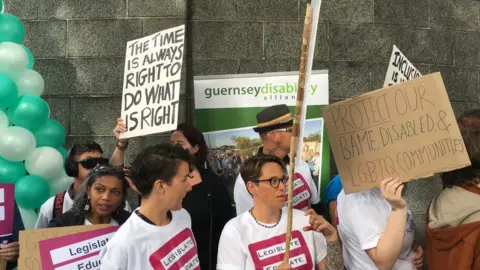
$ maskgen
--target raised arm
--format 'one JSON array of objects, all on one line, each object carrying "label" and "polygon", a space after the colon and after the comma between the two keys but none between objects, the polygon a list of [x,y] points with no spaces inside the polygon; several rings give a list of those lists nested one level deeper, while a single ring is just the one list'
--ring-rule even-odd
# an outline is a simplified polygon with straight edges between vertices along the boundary
[{"label": "raised arm", "polygon": [[403,188],[403,184],[398,177],[384,180],[379,187],[382,195],[392,207],[392,210],[388,219],[387,227],[380,238],[376,247],[371,249],[366,250],[367,254],[379,269],[392,269],[400,253],[403,244],[406,227],[407,217],[407,202],[401,197]]},{"label": "raised arm", "polygon": [[110,160],[110,164],[116,166],[121,166],[124,164],[125,160],[125,156],[126,150],[128,146],[128,139],[119,139],[120,134],[126,131],[127,129],[122,118],[118,118],[117,120],[117,124],[113,131],[114,134],[116,139],[116,147],[112,155]]}]

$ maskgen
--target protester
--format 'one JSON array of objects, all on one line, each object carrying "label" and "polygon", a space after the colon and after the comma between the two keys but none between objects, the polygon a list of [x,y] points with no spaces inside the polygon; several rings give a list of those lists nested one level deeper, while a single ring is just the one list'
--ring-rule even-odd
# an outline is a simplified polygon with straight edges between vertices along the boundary
[{"label": "protester", "polygon": [[183,201],[183,208],[190,214],[192,221],[192,230],[197,243],[201,269],[214,269],[216,264],[219,238],[224,226],[233,216],[232,204],[228,193],[225,187],[219,178],[207,169],[206,160],[208,149],[203,134],[196,128],[189,124],[180,124],[172,134],[170,140],[172,144],[180,146],[186,150],[193,156],[195,156],[195,167],[192,172],[193,177],[188,179],[193,189],[186,196]]},{"label": "protester", "polygon": [[480,109],[476,109],[465,112],[459,119],[458,123],[465,145],[468,154],[472,165],[467,167],[442,174],[444,190],[433,199],[427,211],[426,250],[428,267],[433,270],[474,269],[480,269]]},{"label": "protester", "polygon": [[126,198],[128,183],[125,178],[123,170],[119,167],[115,167],[108,165],[99,165],[92,170],[76,196],[72,209],[52,220],[48,227],[61,227],[83,225],[111,224],[112,226],[121,225],[129,218],[130,212],[124,210]]},{"label": "protester", "polygon": [[19,232],[25,229],[20,212],[15,201],[14,206],[13,231],[13,232],[8,243],[0,243],[0,259],[7,261],[6,270],[14,270],[17,266],[19,255]]},{"label": "protester", "polygon": [[[88,141],[88,142],[75,144],[68,153],[65,164],[65,171],[67,175],[74,178],[74,183],[70,186],[68,190],[54,196],[49,199],[41,206],[36,224],[34,229],[46,228],[50,222],[52,220],[71,209],[74,203],[73,199],[84,182],[90,170],[99,165],[103,165],[108,164],[108,159],[102,157],[103,155],[103,150],[100,145],[92,141]],[[125,208],[127,211],[131,211],[130,205],[126,202]]]},{"label": "protester", "polygon": [[326,205],[329,215],[331,222],[335,229],[337,229],[338,220],[337,215],[337,200],[338,196],[342,190],[342,185],[339,174],[338,176],[337,174],[330,182],[327,187],[326,190]]},{"label": "protester", "polygon": [[[288,169],[290,161],[289,156],[293,123],[293,119],[287,106],[283,104],[273,106],[266,108],[257,114],[257,121],[258,125],[253,130],[259,134],[264,145],[259,149],[258,155],[268,154],[277,156],[286,164]],[[321,213],[323,209],[319,203],[320,199],[308,165],[305,161],[299,159],[295,161],[294,178],[295,182],[294,193],[294,208],[301,210],[307,210],[310,206],[315,209],[317,213]],[[253,200],[246,187],[241,175],[239,175],[236,180],[234,190],[234,199],[236,204],[237,216],[248,210],[253,206]]]},{"label": "protester", "polygon": [[407,209],[407,203],[402,197],[403,184],[397,176],[382,181],[379,188],[353,193],[346,195],[343,190],[338,196],[337,211],[339,222],[337,226],[343,247],[343,259],[348,270],[382,269],[405,270],[422,268],[423,262],[423,249],[415,240],[415,226],[412,213]]},{"label": "protester", "polygon": [[196,244],[191,228],[191,221],[190,216],[186,210],[182,209],[182,202],[186,195],[191,190],[190,181],[193,163],[192,158],[189,152],[180,147],[169,144],[160,144],[149,147],[141,152],[136,158],[131,167],[131,177],[135,186],[142,195],[141,205],[119,229],[101,252],[101,269],[140,269],[144,270],[153,269],[165,269],[174,267],[176,269],[196,269],[199,265]]},{"label": "protester", "polygon": [[305,212],[293,209],[292,235],[290,265],[282,263],[285,252],[285,238],[287,226],[287,210],[285,206],[286,198],[286,183],[285,166],[280,158],[270,155],[257,155],[245,161],[241,170],[241,175],[249,193],[253,198],[253,207],[247,211],[242,213],[227,223],[222,233],[219,246],[217,269],[233,270],[238,269],[276,269],[290,269],[289,267],[297,269],[329,269],[343,269],[340,246],[337,240],[337,232],[330,224],[312,210]]}]

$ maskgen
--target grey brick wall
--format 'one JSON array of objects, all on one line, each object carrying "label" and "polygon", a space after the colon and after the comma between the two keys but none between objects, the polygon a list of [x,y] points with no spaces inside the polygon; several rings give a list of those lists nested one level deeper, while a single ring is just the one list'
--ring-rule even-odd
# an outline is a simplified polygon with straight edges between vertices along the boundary
[{"label": "grey brick wall", "polygon": [[[8,11],[24,20],[27,30],[26,45],[30,47],[36,59],[36,69],[44,76],[46,83],[45,98],[50,104],[53,117],[61,121],[69,134],[67,143],[93,138],[103,144],[109,154],[115,146],[111,131],[120,112],[121,88],[123,72],[124,50],[126,41],[183,23],[188,13],[191,31],[187,63],[185,67],[180,110],[180,122],[192,118],[191,75],[203,75],[290,71],[298,70],[300,47],[305,6],[302,0],[34,0],[4,0]],[[424,73],[441,72],[454,108],[457,114],[467,108],[478,107],[480,100],[479,82],[480,68],[479,26],[480,2],[473,0],[323,0],[315,53],[314,69],[329,69],[331,103],[382,87],[391,49],[394,44]],[[409,183],[407,196],[422,236],[424,232],[424,215],[429,201],[441,188],[440,180],[430,179]],[[131,160],[136,152],[147,145],[168,139],[167,135],[156,135],[132,140],[127,160]]]},{"label": "grey brick wall", "polygon": [[[4,0],[6,11],[22,19],[26,28],[26,36],[25,45],[30,48],[36,60],[35,68],[44,77],[46,86],[43,98],[49,103],[53,117],[63,124],[68,134],[66,148],[78,141],[93,139],[99,142],[105,148],[107,155],[111,154],[115,146],[112,131],[120,114],[121,97],[124,66],[124,59],[126,42],[158,31],[185,23],[186,3],[182,0],[15,0]],[[132,139],[127,156],[127,163],[131,161],[139,149],[156,142],[168,140],[166,136],[159,135]],[[183,79],[180,112],[180,121],[186,121],[188,114],[185,81]]]},{"label": "grey brick wall", "polygon": [[[382,87],[389,59],[393,45],[397,45],[404,54],[425,74],[437,71],[441,72],[454,108],[457,114],[468,108],[479,106],[480,98],[479,84],[480,60],[479,14],[480,2],[472,0],[323,0],[315,50],[314,69],[329,69],[330,101],[334,102]],[[193,36],[193,69],[195,75],[289,71],[298,70],[303,21],[305,12],[305,5],[302,0],[238,0],[234,1],[202,0],[193,0],[192,12]],[[426,209],[431,198],[442,189],[440,178],[432,178],[409,183],[406,197],[414,214],[420,237],[424,243]]]}]

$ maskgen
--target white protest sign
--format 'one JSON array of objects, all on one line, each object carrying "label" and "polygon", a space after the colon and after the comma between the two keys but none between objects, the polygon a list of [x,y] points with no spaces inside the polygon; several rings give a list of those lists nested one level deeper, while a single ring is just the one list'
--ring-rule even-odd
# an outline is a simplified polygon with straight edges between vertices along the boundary
[{"label": "white protest sign", "polygon": [[422,75],[405,56],[401,52],[394,44],[389,64],[383,87],[387,87],[393,85],[404,82],[408,80],[422,76]]},{"label": "white protest sign", "polygon": [[185,25],[177,26],[127,43],[121,114],[127,127],[127,131],[121,134],[121,138],[128,138],[157,133],[174,130],[177,126],[181,75],[184,51],[185,35]]}]

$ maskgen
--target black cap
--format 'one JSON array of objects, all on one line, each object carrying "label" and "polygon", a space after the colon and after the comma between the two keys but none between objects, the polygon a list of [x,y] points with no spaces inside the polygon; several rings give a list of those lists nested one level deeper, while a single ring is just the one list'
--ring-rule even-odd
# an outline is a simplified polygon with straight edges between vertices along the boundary
[{"label": "black cap", "polygon": [[293,119],[290,112],[288,108],[284,103],[280,105],[276,105],[266,108],[258,113],[256,117],[257,119],[257,127],[254,128],[254,131],[259,133],[266,132],[281,128],[287,127],[291,127],[293,124]]}]

